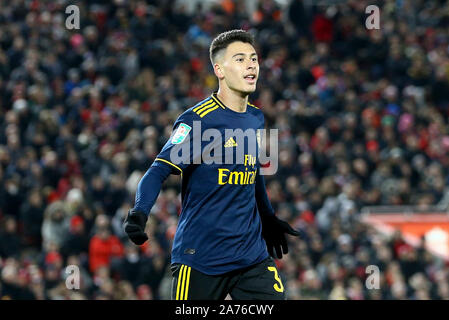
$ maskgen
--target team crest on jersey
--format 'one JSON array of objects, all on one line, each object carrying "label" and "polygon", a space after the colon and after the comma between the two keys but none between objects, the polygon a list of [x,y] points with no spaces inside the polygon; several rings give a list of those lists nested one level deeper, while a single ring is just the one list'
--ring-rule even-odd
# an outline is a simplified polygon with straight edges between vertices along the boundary
[{"label": "team crest on jersey", "polygon": [[179,144],[183,142],[188,135],[190,131],[192,128],[186,124],[185,123],[181,123],[178,127],[171,140],[171,143],[174,144]]}]

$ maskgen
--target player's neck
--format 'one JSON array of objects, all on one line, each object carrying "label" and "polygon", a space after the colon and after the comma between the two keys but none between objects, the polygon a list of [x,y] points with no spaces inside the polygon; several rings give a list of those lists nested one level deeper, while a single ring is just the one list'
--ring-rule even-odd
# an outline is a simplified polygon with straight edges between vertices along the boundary
[{"label": "player's neck", "polygon": [[242,96],[233,91],[229,89],[228,90],[224,90],[220,87],[217,93],[217,97],[225,104],[225,106],[234,111],[243,113],[246,112],[248,99],[248,95]]}]

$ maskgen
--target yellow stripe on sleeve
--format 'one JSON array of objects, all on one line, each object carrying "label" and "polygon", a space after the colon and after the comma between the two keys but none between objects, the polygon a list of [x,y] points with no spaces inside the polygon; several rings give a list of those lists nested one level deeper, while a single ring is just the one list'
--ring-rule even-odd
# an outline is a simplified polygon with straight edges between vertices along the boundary
[{"label": "yellow stripe on sleeve", "polygon": [[196,112],[201,108],[214,102],[212,99],[210,99],[208,100],[192,110],[195,112]]},{"label": "yellow stripe on sleeve", "polygon": [[182,264],[180,271],[178,275],[177,285],[176,300],[179,300],[180,287],[181,279],[182,281],[183,271],[185,266],[183,265]]},{"label": "yellow stripe on sleeve", "polygon": [[161,161],[166,163],[174,167],[180,171],[182,175],[183,172],[182,169],[177,166],[169,161],[161,158],[156,158],[155,161]]},{"label": "yellow stripe on sleeve", "polygon": [[218,105],[220,105],[224,110],[225,108],[225,107],[213,93],[212,96],[212,97]]},{"label": "yellow stripe on sleeve", "polygon": [[212,103],[207,105],[208,106],[205,106],[197,111],[196,113],[199,115],[204,111],[213,107],[216,105],[215,102],[212,101]]},{"label": "yellow stripe on sleeve", "polygon": [[186,288],[185,293],[185,298],[183,299],[188,300],[188,295],[189,287],[190,277],[191,267],[188,267],[187,276]]},{"label": "yellow stripe on sleeve", "polygon": [[185,284],[186,272],[188,267],[186,266],[184,266],[182,278],[181,288],[180,299],[178,300],[182,300],[186,299],[184,297],[184,288]]},{"label": "yellow stripe on sleeve", "polygon": [[213,111],[219,107],[217,104],[216,106],[212,108],[207,110],[201,114],[199,114],[201,118],[208,114],[208,113]]}]

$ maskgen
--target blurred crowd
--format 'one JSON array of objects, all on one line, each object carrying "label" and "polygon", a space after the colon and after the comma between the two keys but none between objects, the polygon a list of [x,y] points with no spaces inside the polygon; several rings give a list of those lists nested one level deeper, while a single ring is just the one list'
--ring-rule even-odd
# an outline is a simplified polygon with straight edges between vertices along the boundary
[{"label": "blurred crowd", "polygon": [[[134,246],[123,233],[122,222],[133,204],[137,184],[170,135],[173,122],[179,114],[218,88],[209,62],[208,47],[215,34],[240,27],[255,34],[261,67],[257,91],[249,99],[265,113],[268,128],[280,129],[279,170],[274,176],[266,176],[268,194],[278,215],[306,234],[301,240],[290,240],[290,254],[277,262],[288,299],[449,299],[449,263],[426,252],[423,243],[416,248],[405,242],[400,232],[386,237],[360,221],[360,211],[363,206],[412,204],[423,209],[435,204],[444,209],[449,205],[448,175],[449,155],[449,6],[447,1],[322,1],[312,6],[310,1],[292,0],[282,6],[273,0],[258,0],[254,11],[248,11],[244,1],[225,0],[198,4],[191,11],[180,1],[147,0],[77,1],[81,13],[80,30],[67,30],[65,9],[70,1],[14,0],[0,2],[0,299],[170,299],[170,250],[180,208],[180,177],[172,176],[167,180],[152,211],[148,229],[151,239],[141,247]],[[380,7],[380,30],[367,30],[365,8],[372,3]],[[379,283],[367,287],[370,264],[380,271]],[[73,274],[79,274],[80,289],[68,290]],[[70,264],[78,267],[75,273],[67,272]]]}]

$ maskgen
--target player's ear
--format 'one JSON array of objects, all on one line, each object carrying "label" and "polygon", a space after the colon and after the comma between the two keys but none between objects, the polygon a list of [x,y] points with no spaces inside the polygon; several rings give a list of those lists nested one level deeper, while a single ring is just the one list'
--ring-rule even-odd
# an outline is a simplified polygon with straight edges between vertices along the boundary
[{"label": "player's ear", "polygon": [[214,68],[214,72],[218,79],[222,80],[224,77],[224,75],[222,67],[219,63],[214,63],[213,68]]}]

